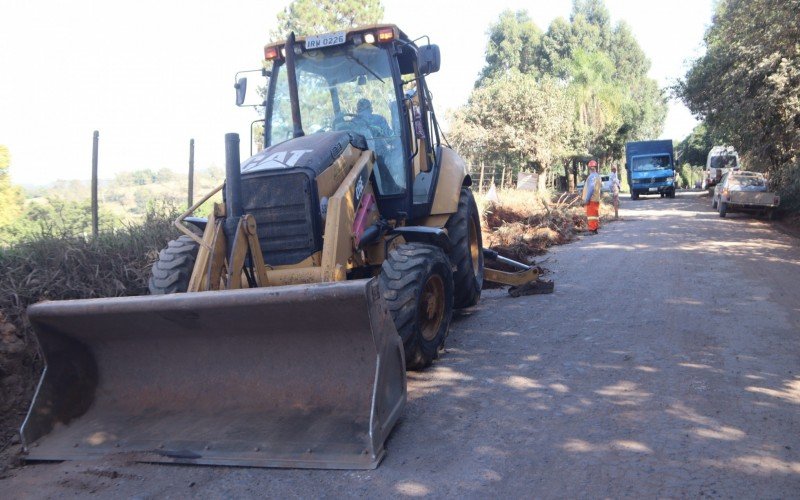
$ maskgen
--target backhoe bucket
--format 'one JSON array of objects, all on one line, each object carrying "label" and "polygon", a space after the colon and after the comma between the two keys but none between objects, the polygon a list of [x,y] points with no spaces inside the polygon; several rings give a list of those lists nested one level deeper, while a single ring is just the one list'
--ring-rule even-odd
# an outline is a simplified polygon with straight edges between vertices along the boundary
[{"label": "backhoe bucket", "polygon": [[375,469],[385,454],[384,443],[406,403],[406,383],[402,343],[373,279],[347,282],[154,296],[48,302],[32,305],[28,311],[47,364],[21,432],[28,460],[59,460],[86,459],[121,452],[134,461],[269,467],[355,469]]}]

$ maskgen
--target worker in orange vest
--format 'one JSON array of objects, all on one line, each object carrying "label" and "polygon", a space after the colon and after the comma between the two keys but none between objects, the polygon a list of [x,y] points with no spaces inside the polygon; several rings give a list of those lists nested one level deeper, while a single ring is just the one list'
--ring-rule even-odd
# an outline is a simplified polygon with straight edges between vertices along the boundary
[{"label": "worker in orange vest", "polygon": [[591,159],[588,164],[589,174],[584,184],[582,196],[582,203],[585,207],[586,211],[588,230],[597,234],[599,227],[599,214],[602,185],[602,181],[600,176],[597,172],[597,162]]}]

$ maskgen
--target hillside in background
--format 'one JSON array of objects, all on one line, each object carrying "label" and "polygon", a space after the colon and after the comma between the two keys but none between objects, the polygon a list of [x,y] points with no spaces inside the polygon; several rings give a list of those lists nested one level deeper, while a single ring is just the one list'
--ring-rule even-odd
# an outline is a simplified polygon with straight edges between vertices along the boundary
[{"label": "hillside in background", "polygon": [[[89,181],[73,180],[58,180],[48,185],[24,189],[21,209],[16,217],[0,225],[0,245],[8,245],[23,240],[44,235],[62,237],[85,236],[91,233],[91,186]],[[112,179],[100,180],[98,189],[99,207],[99,222],[101,229],[111,231],[142,222],[149,210],[158,212],[180,210],[188,206],[188,178],[170,169],[153,170],[143,169],[118,174]],[[196,172],[194,183],[194,201],[198,200],[224,180],[224,170],[219,167]],[[197,212],[202,215],[209,212],[211,204],[207,203]],[[218,201],[222,198],[218,195],[212,201]]]}]

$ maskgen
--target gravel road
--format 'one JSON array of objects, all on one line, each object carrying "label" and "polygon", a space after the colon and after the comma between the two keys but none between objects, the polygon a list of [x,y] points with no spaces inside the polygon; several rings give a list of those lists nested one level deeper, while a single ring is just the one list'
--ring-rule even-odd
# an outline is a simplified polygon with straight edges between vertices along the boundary
[{"label": "gravel road", "polygon": [[409,376],[409,405],[388,443],[388,455],[375,471],[324,471],[197,467],[131,464],[121,460],[30,465],[12,471],[0,484],[0,498],[84,496],[155,498],[210,497],[376,497],[421,496],[470,498],[593,497],[731,497],[783,498],[800,497],[800,243],[762,221],[735,213],[722,220],[710,208],[708,198],[687,192],[674,199],[623,200],[621,221],[604,226],[599,234],[553,250],[546,258],[556,284],[555,294],[511,299],[501,290],[486,291],[480,305],[455,319],[444,357],[431,370]]}]

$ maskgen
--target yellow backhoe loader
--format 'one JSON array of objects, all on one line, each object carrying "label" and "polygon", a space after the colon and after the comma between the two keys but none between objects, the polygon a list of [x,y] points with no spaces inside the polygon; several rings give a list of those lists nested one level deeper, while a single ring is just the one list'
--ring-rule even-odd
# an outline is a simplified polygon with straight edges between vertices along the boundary
[{"label": "yellow backhoe loader", "polygon": [[[439,47],[416,44],[394,25],[377,25],[347,31],[287,40],[266,46],[263,150],[240,163],[240,146],[237,134],[226,135],[226,182],[196,204],[175,223],[186,234],[169,243],[153,266],[149,296],[52,302],[33,305],[28,310],[47,364],[22,432],[28,460],[83,459],[121,452],[140,461],[279,467],[336,468],[375,468],[385,454],[384,444],[406,402],[406,369],[424,369],[440,354],[454,310],[478,303],[484,278],[525,287],[539,278],[535,268],[512,262],[515,272],[484,269],[484,255],[497,261],[497,255],[482,249],[480,223],[465,162],[443,142],[424,79],[440,67]],[[207,219],[191,217],[194,210],[219,190],[224,196]],[[237,80],[237,104],[244,104],[247,79]]]}]

